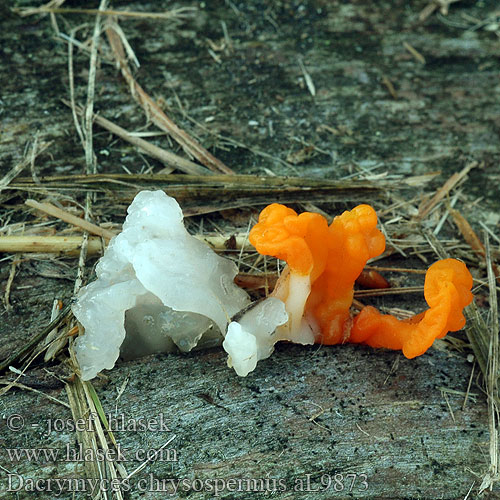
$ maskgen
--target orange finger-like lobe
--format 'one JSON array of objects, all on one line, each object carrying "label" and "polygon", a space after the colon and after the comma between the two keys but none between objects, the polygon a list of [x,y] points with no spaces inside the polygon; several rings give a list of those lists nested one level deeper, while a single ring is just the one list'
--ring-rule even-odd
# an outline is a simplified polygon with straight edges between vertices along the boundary
[{"label": "orange finger-like lobe", "polygon": [[258,222],[263,224],[267,226],[271,226],[280,223],[285,217],[290,216],[297,216],[297,213],[292,209],[281,204],[274,203],[264,208],[259,215],[259,219]]},{"label": "orange finger-like lobe", "polygon": [[370,257],[371,258],[383,252],[385,248],[385,239],[382,234],[377,228],[377,216],[375,210],[369,205],[364,204],[359,205],[349,212],[344,212],[340,217],[340,219],[345,219],[344,223],[350,232],[357,232],[363,234],[369,249]]},{"label": "orange finger-like lobe", "polygon": [[444,337],[448,331],[455,331],[463,327],[465,323],[463,308],[471,302],[473,297],[470,291],[472,284],[472,277],[464,264],[454,259],[444,259],[433,264],[427,271],[424,289],[424,295],[429,306],[428,310],[407,321],[402,321],[390,315],[383,315],[374,308],[370,306],[364,308],[359,315],[355,317],[349,341],[365,343],[374,347],[384,347],[392,349],[402,349],[405,356],[411,358],[421,355],[431,346],[435,339]]},{"label": "orange finger-like lobe", "polygon": [[373,257],[384,251],[385,245],[385,239],[381,232],[376,228],[377,218],[374,209],[367,205],[361,205],[335,218],[329,228],[328,251],[328,261],[324,274],[314,283],[306,309],[312,312],[320,327],[321,334],[317,339],[317,343],[332,344],[343,342],[350,336],[351,320],[350,308],[352,304],[354,282],[362,271],[368,259]]},{"label": "orange finger-like lobe", "polygon": [[[333,344],[345,341],[349,336],[351,325],[350,307],[353,299],[353,285],[367,261],[383,252],[385,247],[385,237],[376,227],[377,219],[374,209],[367,205],[361,205],[335,218],[330,226],[320,214],[305,213],[299,214],[283,205],[273,204],[264,209],[259,216],[259,221],[250,232],[249,239],[259,253],[276,257],[286,261],[291,273],[310,276],[311,290],[306,304],[305,315],[313,316],[320,329],[317,341],[327,344]],[[387,286],[385,281],[379,276],[379,286]]]},{"label": "orange finger-like lobe", "polygon": [[385,347],[391,349],[402,349],[404,337],[403,331],[407,331],[407,324],[390,315],[383,315],[375,308],[371,306],[365,306],[359,314],[354,318],[353,325],[349,339],[349,342],[358,343],[366,343],[374,347]]},{"label": "orange finger-like lobe", "polygon": [[259,222],[251,230],[249,236],[250,243],[255,246],[259,253],[272,256],[286,261],[292,272],[302,275],[313,274],[315,278],[321,274],[326,264],[327,251],[326,246],[326,239],[328,228],[326,220],[320,214],[306,213],[297,215],[295,211],[279,204],[272,204],[264,209],[259,216]]},{"label": "orange finger-like lobe", "polygon": [[[431,265],[426,275],[424,290],[424,294],[426,301],[431,308],[438,306],[446,297],[450,302],[450,312],[446,326],[447,331],[456,331],[462,328],[465,324],[465,319],[463,315],[463,310],[473,299],[473,295],[471,291],[473,280],[472,276],[464,263],[455,259],[443,259]],[[447,283],[446,287],[443,285]]]},{"label": "orange finger-like lobe", "polygon": [[[345,290],[343,295],[337,294],[334,300],[323,300],[317,304],[314,309],[314,316],[321,330],[321,335],[316,339],[316,343],[320,343],[326,345],[333,345],[345,342],[349,338],[351,323],[350,307],[353,299],[353,290]],[[315,291],[313,286],[313,290],[310,299],[314,300],[314,295]],[[309,310],[309,303],[305,308]]]},{"label": "orange finger-like lobe", "polygon": [[329,248],[332,255],[329,258],[329,269],[342,268],[347,263],[352,271],[357,273],[352,279],[353,281],[361,272],[367,260],[381,254],[385,248],[385,238],[381,232],[376,228],[377,221],[377,217],[373,208],[368,205],[359,205],[350,211],[346,211],[341,215],[335,218],[330,226]]},{"label": "orange finger-like lobe", "polygon": [[428,308],[420,322],[413,324],[407,321],[402,321],[390,315],[383,315],[373,307],[367,305],[354,320],[349,341],[355,343],[363,343],[376,348],[386,348],[396,350],[402,350],[405,357],[411,359],[424,353],[445,330],[446,320],[446,311],[437,311]]},{"label": "orange finger-like lobe", "polygon": [[426,274],[424,289],[424,295],[426,300],[430,307],[437,304],[441,300],[442,290],[442,283],[447,282],[451,282],[457,291],[459,304],[463,307],[471,302],[472,296],[471,290],[473,283],[473,279],[465,264],[458,260],[449,258],[437,261],[430,266]]}]

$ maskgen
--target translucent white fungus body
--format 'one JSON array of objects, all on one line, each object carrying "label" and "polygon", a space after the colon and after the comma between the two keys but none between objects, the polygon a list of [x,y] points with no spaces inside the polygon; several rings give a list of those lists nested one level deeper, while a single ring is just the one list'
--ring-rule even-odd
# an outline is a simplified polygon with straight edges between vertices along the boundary
[{"label": "translucent white fungus body", "polygon": [[[73,311],[86,333],[75,342],[75,350],[84,380],[89,380],[103,369],[111,369],[118,358],[126,334],[125,319],[127,315],[127,332],[141,336],[141,347],[137,346],[137,355],[170,350],[174,343],[183,350],[190,350],[198,341],[205,331],[213,325],[223,333],[231,317],[250,303],[247,294],[232,282],[238,270],[233,262],[217,255],[205,244],[190,235],[184,227],[182,211],[176,201],[161,191],[141,191],[128,208],[128,214],[121,233],[113,238],[96,268],[97,280],[85,287],[79,293]],[[127,349],[135,349],[136,345],[129,345]]]},{"label": "translucent white fungus body", "polygon": [[258,361],[269,357],[273,353],[275,343],[280,340],[287,340],[276,335],[276,328],[287,322],[288,316],[285,310],[285,304],[277,298],[270,297],[256,305],[242,315],[240,319],[230,323],[222,346],[228,354],[228,366],[233,367],[239,376],[245,376],[255,369]]},{"label": "translucent white fungus body", "polygon": [[282,273],[271,296],[256,305],[240,316],[238,320],[230,323],[223,343],[223,347],[229,355],[228,360],[228,365],[234,368],[238,375],[243,376],[254,370],[258,361],[270,357],[277,341],[288,341],[305,345],[314,343],[315,337],[319,331],[319,327],[313,317],[305,313],[305,306],[311,290],[310,275],[302,276],[289,271],[288,265]]}]

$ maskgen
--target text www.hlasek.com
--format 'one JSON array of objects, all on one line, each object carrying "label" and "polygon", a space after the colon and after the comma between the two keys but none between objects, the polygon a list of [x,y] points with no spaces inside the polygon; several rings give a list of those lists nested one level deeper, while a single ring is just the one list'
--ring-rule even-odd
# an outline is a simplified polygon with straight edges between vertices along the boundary
[{"label": "text www.hlasek.com", "polygon": [[132,461],[177,462],[177,452],[175,448],[145,449],[140,448],[132,451],[122,448],[119,443],[115,449],[106,449],[108,450],[86,448],[85,450],[81,444],[76,448],[72,448],[68,443],[64,449],[54,448],[17,448],[5,450],[11,462],[18,462],[23,461],[53,463],[60,462],[127,462]]},{"label": "text www.hlasek.com", "polygon": [[8,492],[24,491],[39,492],[49,492],[56,497],[65,492],[80,492],[94,495],[100,492],[127,492],[133,489],[140,492],[160,492],[172,495],[182,492],[207,492],[217,496],[223,493],[240,492],[260,492],[273,493],[291,490],[295,492],[318,492],[322,491],[343,492],[366,491],[368,487],[366,474],[354,473],[338,473],[333,475],[324,474],[315,479],[310,473],[297,478],[289,484],[285,479],[269,478],[233,478],[225,479],[219,478],[193,479],[187,478],[179,479],[175,478],[159,479],[152,474],[145,478],[134,480],[128,477],[123,479],[94,479],[88,478],[40,479],[26,478],[16,474],[9,474],[8,481]]}]

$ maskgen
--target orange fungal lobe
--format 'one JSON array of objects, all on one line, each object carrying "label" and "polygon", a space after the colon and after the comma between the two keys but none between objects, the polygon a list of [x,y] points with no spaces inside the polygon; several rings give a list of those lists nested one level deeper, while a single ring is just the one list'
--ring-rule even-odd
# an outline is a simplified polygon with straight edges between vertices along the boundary
[{"label": "orange fungal lobe", "polygon": [[315,342],[329,345],[347,342],[362,343],[377,347],[402,350],[405,356],[410,358],[423,354],[432,344],[435,339],[443,337],[447,332],[461,329],[465,323],[462,309],[472,301],[472,277],[464,263],[454,259],[444,259],[433,264],[426,273],[424,293],[429,309],[405,321],[379,312],[369,305],[353,318],[351,312],[355,281],[364,286],[375,288],[388,288],[388,282],[376,271],[363,271],[367,261],[383,253],[385,249],[385,238],[377,227],[377,215],[371,206],[363,204],[334,218],[330,226],[321,214],[305,212],[298,215],[294,210],[279,204],[271,204],[261,212],[258,223],[250,231],[249,240],[261,254],[277,257],[288,263],[272,294],[285,302],[292,326],[286,326],[296,332],[297,338],[304,338],[304,331],[308,329],[312,334]]},{"label": "orange fungal lobe", "polygon": [[323,248],[328,226],[325,218],[318,214],[310,213],[305,213],[298,215],[295,211],[280,204],[271,204],[261,212],[258,223],[251,230],[249,236],[250,243],[262,254],[276,257],[287,262],[292,272],[302,275],[309,275],[317,266],[316,272],[323,267],[326,259],[326,249]]},{"label": "orange fungal lobe", "polygon": [[399,320],[393,316],[380,314],[374,307],[365,307],[355,319],[349,341],[363,343],[376,347],[384,347],[392,349],[401,349],[407,358],[412,358],[423,354],[432,344],[436,338],[442,338],[450,331],[460,330],[465,324],[465,319],[463,315],[463,308],[471,302],[473,297],[471,292],[472,278],[464,263],[454,259],[445,259],[436,262],[427,270],[424,288],[424,296],[430,308],[408,321]]}]

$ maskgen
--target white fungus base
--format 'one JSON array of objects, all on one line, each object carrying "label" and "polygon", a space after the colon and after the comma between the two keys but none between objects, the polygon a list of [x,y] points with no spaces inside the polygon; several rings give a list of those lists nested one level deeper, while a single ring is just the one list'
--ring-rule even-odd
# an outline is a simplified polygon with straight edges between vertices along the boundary
[{"label": "white fungus base", "polygon": [[277,298],[269,297],[252,308],[241,317],[238,322],[234,321],[229,324],[223,344],[224,349],[228,354],[228,366],[233,368],[239,376],[245,376],[255,369],[258,361],[269,357],[273,353],[275,343],[281,339],[274,333],[277,327],[287,322],[288,318],[285,308],[285,304]]},{"label": "white fungus base", "polygon": [[248,295],[232,282],[238,270],[233,262],[217,255],[206,245],[190,235],[184,227],[182,211],[176,201],[161,191],[141,191],[128,208],[128,214],[121,233],[113,238],[96,268],[97,280],[80,290],[72,311],[85,329],[85,334],[75,341],[75,351],[83,380],[93,379],[101,369],[111,369],[117,360],[126,335],[125,312],[130,323],[130,332],[142,342],[128,342],[125,350],[128,358],[136,351],[138,356],[150,352],[169,351],[174,343],[183,350],[190,350],[213,323],[220,332],[224,332],[231,317],[250,303]]},{"label": "white fungus base", "polygon": [[269,357],[274,349],[274,345],[279,341],[288,341],[305,345],[313,344],[319,328],[315,320],[305,313],[305,306],[311,290],[310,275],[303,276],[292,273],[287,266],[277,283],[272,295],[243,314],[238,320],[230,323],[223,343],[224,348],[228,354],[228,366],[233,367],[238,375],[245,376],[255,369],[258,361]]},{"label": "white fungus base", "polygon": [[315,335],[315,321],[313,324],[305,318],[305,309],[306,303],[311,291],[310,275],[301,276],[290,271],[287,266],[283,272],[272,295],[284,302],[286,311],[289,319],[284,325],[278,328],[278,333],[280,338],[289,341],[306,345],[314,343]]}]

